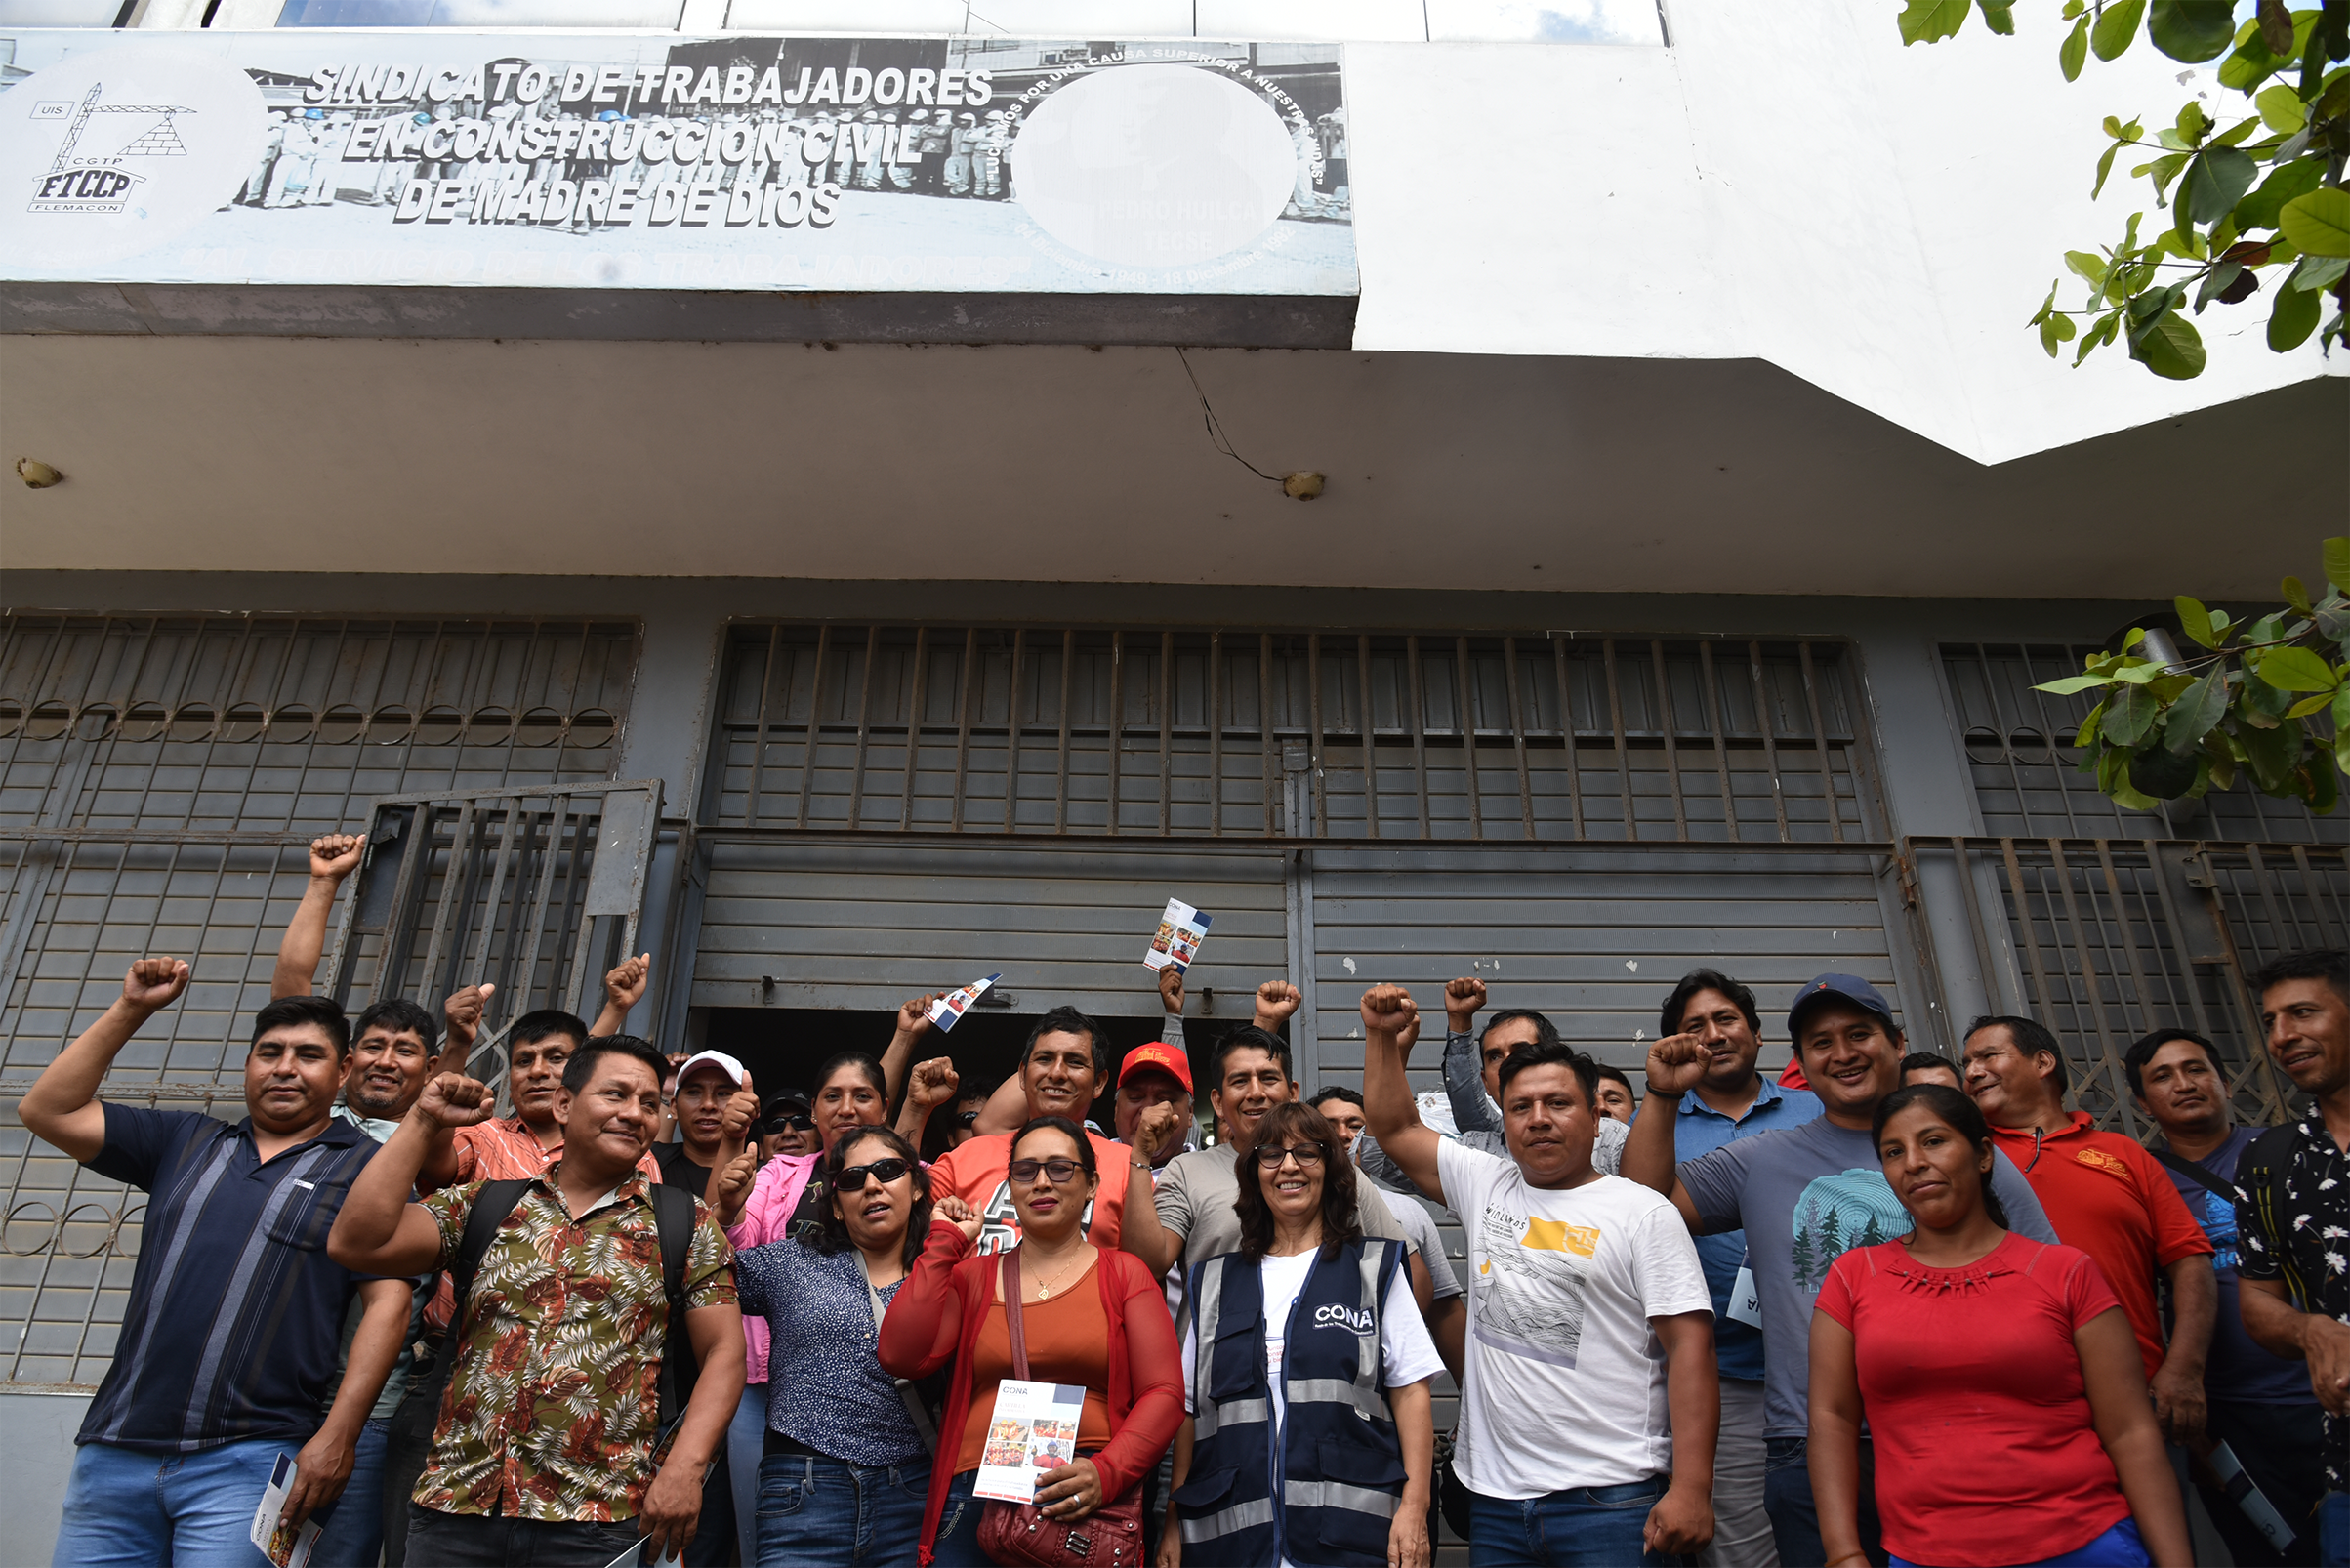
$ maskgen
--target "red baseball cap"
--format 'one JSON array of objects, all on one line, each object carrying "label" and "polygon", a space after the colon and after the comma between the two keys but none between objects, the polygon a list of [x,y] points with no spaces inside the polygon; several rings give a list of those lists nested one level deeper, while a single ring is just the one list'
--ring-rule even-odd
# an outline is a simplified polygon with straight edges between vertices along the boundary
[{"label": "red baseball cap", "polygon": [[1187,1093],[1195,1092],[1186,1054],[1182,1050],[1162,1042],[1154,1042],[1137,1047],[1128,1053],[1121,1067],[1118,1080],[1120,1085],[1138,1068],[1145,1067],[1166,1071],[1177,1080]]}]

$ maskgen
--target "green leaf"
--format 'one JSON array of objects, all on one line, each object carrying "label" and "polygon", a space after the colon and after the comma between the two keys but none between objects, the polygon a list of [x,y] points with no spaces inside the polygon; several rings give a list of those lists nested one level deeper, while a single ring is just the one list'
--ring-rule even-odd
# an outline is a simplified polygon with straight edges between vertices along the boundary
[{"label": "green leaf", "polygon": [[2337,770],[2350,772],[2350,726],[2337,726],[2332,748],[2334,762]]},{"label": "green leaf", "polygon": [[2330,707],[2335,693],[2322,692],[2297,703],[2288,710],[2285,717],[2288,719],[2299,719]]},{"label": "green leaf", "polygon": [[2082,675],[2063,678],[2052,681],[2036,685],[2033,689],[2059,695],[2068,695],[2084,690],[2112,685],[2114,681],[2112,677],[2093,675]]},{"label": "green leaf", "polygon": [[2305,787],[2304,796],[2313,814],[2322,815],[2329,814],[2339,800],[2340,788],[2337,770],[2314,759],[2303,763],[2300,771]]},{"label": "green leaf", "polygon": [[2129,355],[2147,366],[2150,371],[2163,379],[2181,380],[2194,379],[2204,370],[2207,357],[2196,327],[2173,309],[2167,309],[2131,334]]},{"label": "green leaf", "polygon": [[2151,731],[2162,711],[2161,699],[2142,685],[2125,685],[2109,699],[2101,730],[2106,740],[2120,747],[2133,747]]},{"label": "green leaf", "polygon": [[2148,34],[2160,52],[2181,62],[2195,63],[2214,59],[2229,48],[2237,36],[2232,0],[2154,0]]},{"label": "green leaf", "polygon": [[2244,277],[2246,269],[2241,264],[2223,262],[2214,266],[2205,278],[2196,295],[2193,309],[2199,316],[2212,299],[2223,294]]},{"label": "green leaf", "polygon": [[2196,155],[2181,180],[2176,199],[2179,212],[2178,232],[2185,235],[2189,224],[2209,224],[2227,215],[2249,189],[2259,170],[2256,161],[2238,148],[2211,145]]},{"label": "green leaf", "polygon": [[2180,756],[2189,756],[2225,714],[2228,704],[2228,693],[2223,670],[2215,668],[2195,681],[2172,705],[2164,722],[2164,743],[2171,752]]},{"label": "green leaf", "polygon": [[2292,49],[2295,30],[2293,19],[2284,0],[2258,0],[2256,8],[2256,33],[2273,53],[2289,54]]},{"label": "green leaf", "polygon": [[2083,14],[2077,21],[2060,46],[2059,55],[2060,69],[2068,82],[2077,81],[2084,64],[2087,48],[2090,19]]},{"label": "green leaf", "polygon": [[2336,187],[2313,189],[2284,205],[2279,223],[2287,238],[2304,255],[2350,257],[2350,191]]},{"label": "green leaf", "polygon": [[2233,216],[2240,232],[2276,227],[2282,207],[2292,199],[2318,188],[2325,171],[2325,159],[2321,156],[2304,158],[2276,167],[2251,193],[2239,202]]},{"label": "green leaf", "polygon": [[2091,45],[2098,59],[2110,62],[2126,50],[2134,38],[2145,13],[2146,0],[2121,0],[2118,4],[2109,4],[2096,19],[2091,31]]},{"label": "green leaf", "polygon": [[2082,721],[2071,744],[2076,749],[2086,748],[2095,745],[2106,704],[2101,700]]},{"label": "green leaf", "polygon": [[2281,580],[2280,595],[2292,608],[2306,616],[2314,616],[2315,612],[2312,606],[2305,587],[2297,576],[2288,575]]},{"label": "green leaf", "polygon": [[2058,356],[2060,345],[2076,336],[2077,329],[2070,317],[2064,314],[2050,311],[2039,322],[2039,337],[2044,351],[2051,359]]},{"label": "green leaf", "polygon": [[2289,135],[2301,129],[2308,121],[2307,107],[2298,95],[2291,87],[2280,83],[2267,87],[2256,95],[2254,102],[2262,122],[2271,130],[2281,135]]},{"label": "green leaf", "polygon": [[2067,268],[2085,281],[2094,289],[2102,289],[2109,270],[2107,260],[2093,253],[2081,251],[2066,251],[2064,257]]},{"label": "green leaf", "polygon": [[2217,649],[2220,644],[2208,611],[2203,603],[2191,597],[2181,595],[2174,598],[2174,606],[2187,636],[2206,648]]},{"label": "green leaf", "polygon": [[2247,724],[2236,730],[2235,738],[2252,774],[2254,782],[2266,793],[2277,794],[2285,787],[2298,757],[2303,735],[2298,725],[2262,727]]},{"label": "green leaf", "polygon": [[1955,35],[1963,23],[1971,7],[1971,0],[1910,0],[1897,20],[1905,46],[1920,42],[1935,42]]},{"label": "green leaf", "polygon": [[2211,787],[2224,792],[2232,787],[2235,779],[2236,758],[2224,733],[2215,731],[2206,737],[2203,753]]},{"label": "green leaf", "polygon": [[2082,336],[2074,360],[2074,369],[2079,367],[2093,350],[2116,341],[2123,311],[2117,309],[2104,315]]},{"label": "green leaf", "polygon": [[2350,269],[2350,257],[2306,256],[2299,261],[2287,285],[2291,290],[2320,293],[2329,289]]},{"label": "green leaf", "polygon": [[2268,685],[2287,692],[2324,692],[2329,695],[2341,685],[2340,678],[2324,658],[2307,648],[2293,644],[2269,648],[2259,659],[2257,670],[2260,680]]},{"label": "green leaf", "polygon": [[2275,352],[2288,352],[2303,344],[2317,327],[2322,311],[2321,300],[2317,294],[2290,288],[2277,290],[2266,331],[2267,346]]},{"label": "green leaf", "polygon": [[1980,0],[1980,6],[1987,27],[1995,34],[2012,37],[2014,30],[2012,12],[2014,0]]},{"label": "green leaf", "polygon": [[2333,537],[2324,540],[2322,547],[2323,569],[2329,584],[2350,594],[2350,537]]}]

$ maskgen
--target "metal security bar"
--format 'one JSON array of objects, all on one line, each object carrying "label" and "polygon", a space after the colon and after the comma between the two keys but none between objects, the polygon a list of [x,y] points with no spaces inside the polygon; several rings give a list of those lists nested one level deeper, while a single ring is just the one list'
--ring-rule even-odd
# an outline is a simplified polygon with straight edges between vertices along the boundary
[{"label": "metal security bar", "polygon": [[610,786],[378,801],[371,816],[368,853],[337,932],[323,989],[349,1006],[357,992],[370,1002],[402,995],[433,1001],[467,984],[495,984],[467,1070],[503,1092],[506,1070],[502,1043],[505,1026],[527,1011],[551,1007],[596,1016],[604,970],[635,947],[663,795],[658,779]]},{"label": "metal security bar", "polygon": [[196,970],[188,992],[123,1053],[109,1082],[211,1084],[234,1066],[241,1020],[267,999],[270,946],[301,893],[309,837],[358,827],[372,798],[429,791],[532,788],[608,778],[634,672],[637,630],[628,622],[358,620],[278,616],[97,617],[19,614],[0,619],[0,1080],[20,1085],[110,1000],[129,962],[148,952],[188,957]]},{"label": "metal security bar", "polygon": [[726,647],[715,755],[699,818],[708,826],[847,832],[1399,840],[1849,843],[1882,835],[1871,745],[1845,647],[1832,642],[1503,635],[807,624],[736,627]]},{"label": "metal security bar", "polygon": [[1969,643],[1944,646],[1942,656],[1985,829],[1995,835],[2215,840],[2289,844],[2350,844],[2350,811],[2319,818],[2297,802],[2265,797],[2245,783],[2203,800],[2165,803],[2158,812],[2126,810],[2099,793],[2092,777],[2081,771],[2074,737],[2096,702],[2096,693],[2058,696],[2034,689],[2039,683],[2081,673],[2083,657],[2099,650],[2085,645]]},{"label": "metal security bar", "polygon": [[2039,1018],[2065,1043],[2076,1102],[2100,1125],[2142,1136],[2151,1131],[2128,1092],[2122,1058],[2132,1041],[2158,1027],[2178,1025],[2203,1034],[2219,1048],[2239,1120],[2257,1125],[2281,1118],[2292,1089],[2272,1067],[2245,977],[2269,959],[2301,947],[2337,944],[2350,926],[2350,870],[2343,847],[2119,839],[1954,838],[1904,841],[1908,856],[1955,858],[1983,974],[1996,977],[2002,1009]]}]

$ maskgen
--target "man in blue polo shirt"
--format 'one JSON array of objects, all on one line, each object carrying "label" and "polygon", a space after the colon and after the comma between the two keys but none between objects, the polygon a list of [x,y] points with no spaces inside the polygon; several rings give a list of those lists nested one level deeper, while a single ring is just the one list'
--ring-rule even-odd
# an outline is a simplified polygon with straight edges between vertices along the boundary
[{"label": "man in blue polo shirt", "polygon": [[[1763,1342],[1749,1278],[1741,1290],[1748,1256],[1744,1231],[1736,1230],[1697,1236],[1696,1249],[1712,1298],[1721,1409],[1712,1499],[1717,1526],[1711,1544],[1699,1554],[1707,1568],[1777,1568],[1778,1559],[1763,1498],[1765,1468]],[[1658,1037],[1688,1036],[1702,1042],[1709,1055],[1703,1077],[1679,1102],[1674,1146],[1677,1159],[1692,1160],[1730,1142],[1811,1121],[1822,1111],[1816,1094],[1771,1083],[1756,1072],[1761,1027],[1752,991],[1715,969],[1696,969],[1683,976],[1660,1007]]]},{"label": "man in blue polo shirt", "polygon": [[[19,1106],[26,1129],[100,1174],[149,1193],[130,1297],[113,1359],[83,1424],[53,1562],[254,1566],[264,1562],[247,1534],[279,1452],[293,1455],[299,1470],[283,1518],[327,1517],[351,1471],[355,1442],[399,1349],[410,1310],[409,1282],[357,1276],[328,1259],[324,1244],[350,1182],[378,1146],[362,1130],[331,1114],[349,1068],[349,1028],[339,1005],[323,997],[279,998],[259,1012],[243,1074],[248,1115],[234,1126],[204,1114],[105,1104],[96,1094],[110,1062],[144,1021],[186,990],[189,966],[165,957],[133,964],[121,997],[45,1070]],[[345,1314],[354,1295],[365,1303],[340,1387],[326,1400],[340,1364]]]}]

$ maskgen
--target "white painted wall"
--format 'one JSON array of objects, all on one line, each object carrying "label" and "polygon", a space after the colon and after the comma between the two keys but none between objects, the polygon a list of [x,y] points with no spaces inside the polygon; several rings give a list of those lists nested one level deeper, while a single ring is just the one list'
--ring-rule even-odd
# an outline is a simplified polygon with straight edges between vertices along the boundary
[{"label": "white painted wall", "polygon": [[1346,53],[1363,292],[1357,348],[1556,355],[1758,356],[1979,462],[1997,463],[2346,368],[2340,355],[2328,367],[2314,346],[2278,357],[2262,342],[2267,304],[2213,309],[2201,322],[2212,364],[2195,383],[2165,383],[2112,351],[2077,372],[2047,359],[2024,325],[2062,268],[2061,253],[2117,237],[2131,210],[2152,208],[2150,189],[2119,169],[2102,201],[2087,198],[2105,113],[2166,125],[2190,91],[2208,93],[2213,113],[2235,118],[2246,101],[2140,45],[2068,86],[2056,68],[2054,16],[2018,7],[2016,38],[1991,37],[1976,19],[1955,41],[1905,49],[1884,0],[1760,5],[1749,0],[1671,0],[1672,49],[1356,43]]}]

